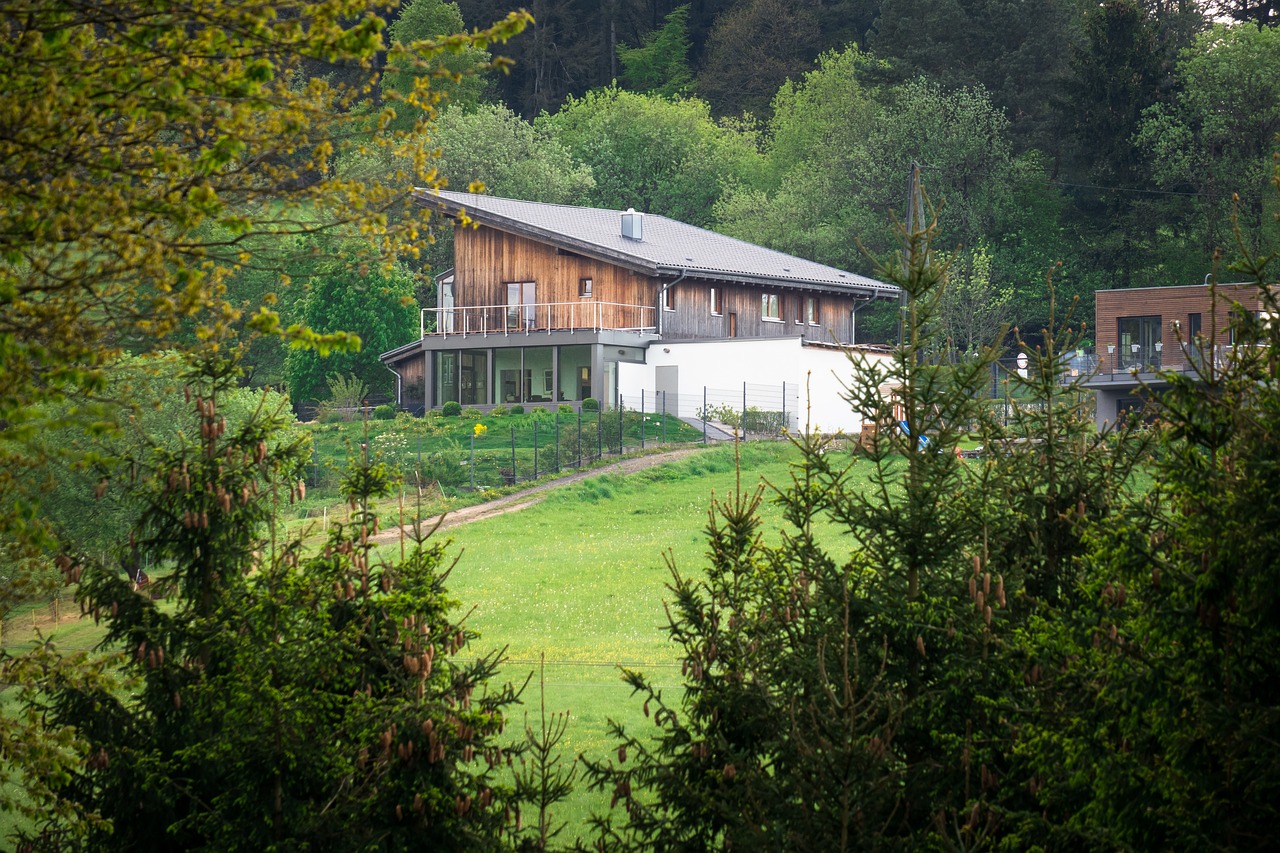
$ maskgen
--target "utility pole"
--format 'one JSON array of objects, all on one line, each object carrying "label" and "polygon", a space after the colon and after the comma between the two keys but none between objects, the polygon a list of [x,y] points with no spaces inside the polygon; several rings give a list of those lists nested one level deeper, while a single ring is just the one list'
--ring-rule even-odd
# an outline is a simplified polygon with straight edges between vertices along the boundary
[{"label": "utility pole", "polygon": [[[922,212],[922,196],[920,178],[920,163],[912,161],[909,172],[907,187],[907,200],[905,226],[908,239],[904,256],[904,261],[909,271],[914,260],[914,251],[911,238],[921,226]],[[907,295],[905,290],[900,289],[899,302],[898,335],[900,347],[904,344],[905,313],[907,309]]]}]

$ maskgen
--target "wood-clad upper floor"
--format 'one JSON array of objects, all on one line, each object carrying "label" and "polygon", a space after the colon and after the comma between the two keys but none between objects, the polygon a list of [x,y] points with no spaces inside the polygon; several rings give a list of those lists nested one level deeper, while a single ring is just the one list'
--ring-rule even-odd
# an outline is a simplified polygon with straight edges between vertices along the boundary
[{"label": "wood-clad upper floor", "polygon": [[1233,306],[1239,305],[1242,310],[1257,311],[1260,303],[1257,286],[1243,284],[1219,284],[1213,290],[1207,285],[1136,288],[1096,292],[1095,337],[1100,373],[1137,369],[1141,372],[1163,369],[1182,370],[1208,349],[1230,345],[1229,327]]},{"label": "wood-clad upper floor", "polygon": [[628,267],[559,248],[534,239],[483,225],[455,230],[455,265],[450,296],[454,317],[435,328],[457,331],[572,328],[645,329],[671,340],[797,336],[840,343],[852,341],[855,309],[867,300],[836,288],[720,281],[703,277],[649,275]]}]

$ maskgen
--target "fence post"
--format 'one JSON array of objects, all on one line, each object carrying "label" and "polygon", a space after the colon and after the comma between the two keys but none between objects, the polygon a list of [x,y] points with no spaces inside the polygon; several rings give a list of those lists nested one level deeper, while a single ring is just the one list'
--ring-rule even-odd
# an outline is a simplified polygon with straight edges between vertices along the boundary
[{"label": "fence post", "polygon": [[596,459],[602,458],[602,412],[597,409],[597,450]]},{"label": "fence post", "polygon": [[538,464],[539,418],[535,414],[533,428],[533,478],[535,481],[538,477]]},{"label": "fence post", "polygon": [[511,481],[514,486],[516,479],[516,448],[515,427],[514,424],[511,428]]},{"label": "fence post", "polygon": [[787,428],[788,424],[786,416],[786,382],[783,380],[782,387],[782,405],[783,429]]},{"label": "fence post", "polygon": [[643,450],[645,446],[645,389],[642,388],[641,393],[641,404],[640,413],[641,417],[640,422],[640,446]]},{"label": "fence post", "polygon": [[743,393],[742,412],[740,421],[742,436],[745,440],[747,431],[747,384],[744,380],[743,387]]},{"label": "fence post", "polygon": [[707,388],[704,384],[703,404],[701,421],[702,421],[703,442],[704,446],[707,444],[707,418],[709,414],[707,407]]},{"label": "fence post", "polygon": [[474,450],[475,442],[475,436],[473,431],[470,440],[470,456],[469,460],[470,474],[470,482],[471,488],[474,492],[475,486]]},{"label": "fence post", "polygon": [[577,413],[577,440],[576,444],[577,450],[577,468],[582,468],[582,411],[580,407]]},{"label": "fence post", "polygon": [[662,443],[666,444],[666,417],[667,415],[666,400],[667,391],[663,389],[662,394],[661,429]]},{"label": "fence post", "polygon": [[619,448],[618,455],[622,455],[623,451],[624,429],[624,416],[623,418],[624,411],[621,402],[621,396],[619,393],[618,419],[619,423],[618,437],[619,443]]},{"label": "fence post", "polygon": [[555,427],[554,434],[555,440],[554,445],[555,449],[554,456],[554,467],[555,473],[560,474],[560,462],[559,458],[560,440],[559,412],[558,408],[554,414],[554,423]]}]

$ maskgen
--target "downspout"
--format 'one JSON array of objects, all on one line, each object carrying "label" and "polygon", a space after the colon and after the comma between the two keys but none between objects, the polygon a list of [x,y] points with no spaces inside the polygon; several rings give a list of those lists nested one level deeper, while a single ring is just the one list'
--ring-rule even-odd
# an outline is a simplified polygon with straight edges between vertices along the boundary
[{"label": "downspout", "polygon": [[394,374],[396,378],[396,406],[398,410],[402,404],[402,377],[400,373],[385,363],[382,363],[384,367]]},{"label": "downspout", "polygon": [[662,316],[664,312],[663,305],[663,294],[672,287],[684,280],[688,275],[687,270],[682,269],[678,277],[659,289],[656,308],[657,314],[657,332],[660,339],[662,336]]}]

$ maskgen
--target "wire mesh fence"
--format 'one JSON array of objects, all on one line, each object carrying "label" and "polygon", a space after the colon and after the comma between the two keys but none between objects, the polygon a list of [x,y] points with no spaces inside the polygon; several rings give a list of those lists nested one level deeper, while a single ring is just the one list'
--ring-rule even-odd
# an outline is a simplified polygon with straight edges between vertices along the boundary
[{"label": "wire mesh fence", "polygon": [[[387,430],[371,437],[367,452],[399,473],[404,483],[412,486],[446,491],[494,489],[586,467],[603,459],[666,444],[685,444],[704,441],[702,432],[671,415],[617,410],[605,412],[553,411],[518,417],[465,416],[447,432]],[[339,472],[332,466],[314,464],[309,472],[308,486],[323,488],[334,485]]]},{"label": "wire mesh fence", "polygon": [[797,429],[800,401],[798,384],[765,385],[744,382],[739,388],[716,388],[705,386],[691,394],[644,388],[620,395],[623,407],[634,411],[657,414],[697,422],[694,426],[701,429],[704,424],[711,424],[746,437],[766,438],[780,436],[784,429]]},{"label": "wire mesh fence", "polygon": [[75,597],[76,593],[73,588],[64,588],[38,599],[19,604],[8,610],[0,619],[0,649],[28,645],[34,641],[38,635],[51,633],[58,625],[78,620],[82,615]]}]

